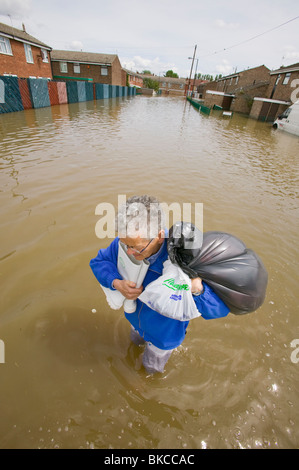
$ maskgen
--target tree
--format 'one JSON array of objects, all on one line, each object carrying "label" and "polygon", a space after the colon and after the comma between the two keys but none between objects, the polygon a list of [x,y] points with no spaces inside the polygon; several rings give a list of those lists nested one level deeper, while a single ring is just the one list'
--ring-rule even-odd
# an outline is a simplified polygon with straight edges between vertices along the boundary
[{"label": "tree", "polygon": [[165,77],[178,78],[179,78],[177,73],[175,73],[171,70],[168,70],[165,75]]},{"label": "tree", "polygon": [[154,89],[157,93],[159,90],[159,82],[154,80],[150,78],[143,78],[143,84],[145,88],[147,88]]},{"label": "tree", "polygon": [[205,80],[213,81],[213,75],[207,74],[205,74],[200,77]]},{"label": "tree", "polygon": [[205,74],[197,73],[195,76],[195,78],[203,80],[207,80],[212,81],[214,80],[213,75],[209,74]]}]

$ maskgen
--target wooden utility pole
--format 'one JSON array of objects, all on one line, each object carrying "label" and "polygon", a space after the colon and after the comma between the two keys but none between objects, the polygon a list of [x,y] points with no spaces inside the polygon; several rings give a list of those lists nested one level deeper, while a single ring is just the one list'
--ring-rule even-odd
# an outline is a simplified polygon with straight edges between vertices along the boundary
[{"label": "wooden utility pole", "polygon": [[188,82],[188,86],[186,92],[187,97],[188,95],[188,94],[190,86],[192,73],[195,57],[196,53],[197,45],[195,45],[193,57],[191,67],[190,74]]}]

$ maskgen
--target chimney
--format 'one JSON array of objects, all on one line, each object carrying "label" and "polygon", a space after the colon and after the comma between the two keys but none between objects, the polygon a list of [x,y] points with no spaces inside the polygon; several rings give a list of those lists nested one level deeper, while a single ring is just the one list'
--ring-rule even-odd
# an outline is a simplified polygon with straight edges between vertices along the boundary
[{"label": "chimney", "polygon": [[27,33],[26,32],[25,25],[26,24],[22,23],[22,26],[23,32]]}]

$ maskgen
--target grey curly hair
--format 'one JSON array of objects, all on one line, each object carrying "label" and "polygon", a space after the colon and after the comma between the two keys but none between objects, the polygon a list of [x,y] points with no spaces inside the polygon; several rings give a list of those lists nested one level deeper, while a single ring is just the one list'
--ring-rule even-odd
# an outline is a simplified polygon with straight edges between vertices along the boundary
[{"label": "grey curly hair", "polygon": [[141,196],[133,196],[127,199],[126,203],[121,206],[116,217],[116,229],[120,237],[127,237],[134,238],[138,236],[149,240],[155,238],[161,230],[165,228],[165,215],[161,205],[157,198],[149,195],[143,195]]}]

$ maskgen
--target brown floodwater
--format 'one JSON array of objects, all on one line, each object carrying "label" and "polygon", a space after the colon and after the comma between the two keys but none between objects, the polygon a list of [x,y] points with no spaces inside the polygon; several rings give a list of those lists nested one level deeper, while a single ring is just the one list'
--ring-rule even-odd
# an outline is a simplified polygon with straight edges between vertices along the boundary
[{"label": "brown floodwater", "polygon": [[[123,449],[280,448],[297,448],[299,444],[298,416],[299,356],[292,341],[298,338],[298,172],[299,138],[272,129],[270,125],[235,115],[230,119],[217,112],[205,117],[183,99],[138,96],[58,106],[0,115],[0,211],[1,215],[0,254],[1,301],[0,318],[0,345],[5,353],[0,364],[0,448],[119,448]],[[203,203],[203,229],[229,232],[239,237],[262,257],[270,276],[265,303],[257,312],[242,316],[229,315],[223,319],[207,321],[199,317],[191,321],[185,341],[172,355],[163,374],[148,377],[141,363],[142,350],[129,342],[129,326],[121,311],[110,310],[89,266],[89,260],[112,240],[96,237],[95,226],[100,217],[94,213],[98,204],[108,202],[117,208],[118,195],[155,194],[163,203]]]}]

